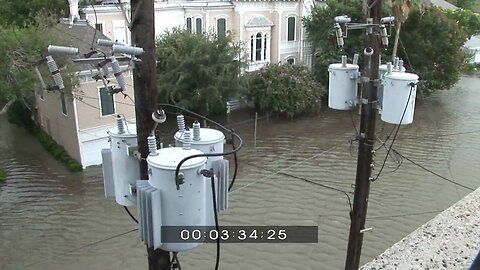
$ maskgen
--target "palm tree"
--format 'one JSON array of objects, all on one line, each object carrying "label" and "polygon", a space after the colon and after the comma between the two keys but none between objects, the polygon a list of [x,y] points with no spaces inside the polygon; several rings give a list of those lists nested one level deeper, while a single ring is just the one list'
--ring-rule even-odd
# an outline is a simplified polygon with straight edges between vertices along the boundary
[{"label": "palm tree", "polygon": [[431,5],[431,0],[391,0],[390,4],[391,4],[393,14],[395,17],[395,28],[396,30],[393,50],[392,59],[395,59],[397,55],[398,45],[400,35],[401,27],[407,20],[411,9],[415,7],[423,9],[427,6]]}]

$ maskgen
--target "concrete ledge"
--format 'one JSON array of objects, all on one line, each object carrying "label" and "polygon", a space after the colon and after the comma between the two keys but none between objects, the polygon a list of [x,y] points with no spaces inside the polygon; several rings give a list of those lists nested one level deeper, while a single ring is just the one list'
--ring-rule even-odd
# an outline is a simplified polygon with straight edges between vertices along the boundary
[{"label": "concrete ledge", "polygon": [[468,269],[472,263],[480,248],[480,188],[479,188],[410,234],[387,250],[372,261],[361,267],[362,270],[389,269]]}]

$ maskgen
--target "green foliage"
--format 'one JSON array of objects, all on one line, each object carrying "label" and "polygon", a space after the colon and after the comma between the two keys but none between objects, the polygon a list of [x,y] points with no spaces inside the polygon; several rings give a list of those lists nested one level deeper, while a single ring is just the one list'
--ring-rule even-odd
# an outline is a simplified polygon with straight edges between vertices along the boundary
[{"label": "green foliage", "polygon": [[477,6],[478,4],[477,0],[450,0],[447,2],[449,2],[458,7],[464,9],[473,10],[476,4]]},{"label": "green foliage", "polygon": [[469,10],[459,9],[455,9],[453,10],[444,10],[448,17],[454,20],[458,25],[463,32],[469,37],[480,33],[480,15]]},{"label": "green foliage", "polygon": [[[62,39],[56,31],[52,31],[51,29],[55,22],[47,21],[44,20],[36,26],[32,26],[27,28],[0,27],[0,64],[0,95],[0,104],[13,99],[21,98],[27,94],[32,92],[37,81],[35,76],[34,67],[38,65],[42,67],[44,72],[44,79],[49,77],[45,64],[39,65],[38,61],[42,59],[49,44],[60,43]],[[58,64],[62,66],[64,61],[60,59],[56,58]],[[67,84],[69,82],[64,78]]]},{"label": "green foliage", "polygon": [[0,183],[5,181],[7,176],[7,172],[4,170],[0,168]]},{"label": "green foliage", "polygon": [[411,65],[419,75],[421,80],[425,81],[426,90],[430,91],[440,89],[447,89],[457,82],[468,57],[467,53],[461,49],[469,35],[454,20],[450,18],[443,12],[436,8],[431,8],[426,12],[422,13],[417,10],[411,12],[409,18],[404,25],[400,36],[406,49],[399,52],[400,57],[409,61]]},{"label": "green foliage", "polygon": [[57,19],[60,17],[68,14],[68,1],[64,0],[25,0],[21,1],[17,0],[0,0],[0,25],[11,27],[18,27],[23,28],[38,24],[38,17]]},{"label": "green foliage", "polygon": [[57,160],[65,165],[69,170],[73,172],[77,172],[82,170],[82,166],[75,160],[70,157],[63,147],[59,145],[46,133],[39,127],[35,126],[32,130],[32,132],[36,137],[45,149]]},{"label": "green foliage", "polygon": [[352,58],[355,53],[363,52],[363,35],[362,31],[349,31],[347,40],[345,38],[345,46],[341,52],[337,47],[335,33],[333,29],[334,22],[333,17],[347,14],[351,18],[353,22],[364,22],[365,18],[362,12],[362,1],[350,0],[341,1],[331,0],[327,0],[327,7],[318,5],[313,8],[311,16],[303,19],[308,35],[309,41],[313,44],[314,54],[314,72],[317,79],[322,85],[328,85],[328,65],[332,63],[338,62],[342,55],[346,55]]},{"label": "green foliage", "polygon": [[239,76],[241,68],[246,66],[246,59],[239,59],[240,51],[240,45],[232,42],[231,37],[218,37],[211,33],[200,35],[191,33],[185,30],[176,29],[160,37],[157,41],[157,67],[159,94],[160,101],[179,105],[190,109],[197,110],[206,115],[222,113],[226,112],[226,101],[245,91],[245,86],[243,79]]},{"label": "green foliage", "polygon": [[10,123],[17,125],[17,126],[26,128],[27,130],[31,130],[34,126],[35,125],[31,117],[31,113],[25,105],[21,100],[16,100],[8,107],[7,112],[7,118]]},{"label": "green foliage", "polygon": [[312,72],[304,66],[283,64],[285,65],[272,64],[260,70],[245,75],[249,84],[248,98],[254,102],[257,109],[275,112],[284,113],[289,117],[299,114],[306,113],[317,112],[321,104],[320,99],[323,89],[315,80]]}]

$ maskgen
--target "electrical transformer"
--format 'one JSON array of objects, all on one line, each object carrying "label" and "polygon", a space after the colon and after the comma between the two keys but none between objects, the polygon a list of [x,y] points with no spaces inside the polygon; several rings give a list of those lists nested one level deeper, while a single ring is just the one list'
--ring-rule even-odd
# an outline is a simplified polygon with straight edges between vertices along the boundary
[{"label": "electrical transformer", "polygon": [[102,149],[102,158],[105,196],[108,198],[114,197],[117,203],[123,206],[130,206],[135,205],[136,199],[132,193],[132,189],[135,185],[136,180],[140,179],[139,168],[139,163],[138,159],[134,157],[134,151],[137,147],[137,142],[136,125],[134,124],[124,125],[124,119],[119,115],[117,118],[117,127],[116,127],[109,131],[110,149]]},{"label": "electrical transformer", "polygon": [[357,81],[359,74],[359,66],[355,64],[347,64],[346,56],[342,56],[342,63],[336,63],[329,65],[328,72],[329,70],[329,91],[328,104],[329,108],[340,110],[350,110],[356,105],[357,93],[358,86],[357,85]]}]

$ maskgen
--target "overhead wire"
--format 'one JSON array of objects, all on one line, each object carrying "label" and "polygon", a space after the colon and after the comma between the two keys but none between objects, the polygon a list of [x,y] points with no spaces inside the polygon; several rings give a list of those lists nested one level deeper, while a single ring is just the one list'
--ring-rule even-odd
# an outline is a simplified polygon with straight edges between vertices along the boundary
[{"label": "overhead wire", "polygon": [[380,176],[385,166],[386,162],[394,144],[396,139],[405,115],[408,108],[408,107],[413,90],[415,86],[413,83],[410,87],[409,95],[407,99],[406,104],[399,122],[397,125],[396,131],[388,149],[382,165],[376,177],[371,180],[373,182],[377,180]]},{"label": "overhead wire", "polygon": [[418,167],[440,178],[446,181],[463,188],[467,189],[471,191],[474,191],[475,189],[471,187],[464,185],[458,182],[447,178],[429,169],[422,165],[407,157],[401,153],[397,150],[396,149],[392,149],[392,150],[406,160]]},{"label": "overhead wire", "polygon": [[63,252],[57,254],[43,260],[41,260],[24,265],[16,269],[24,269],[30,266],[38,264],[47,262],[60,256],[63,256],[89,247],[94,246],[107,241],[117,238],[136,231],[139,229],[135,228],[109,237],[89,243],[79,247]]}]

